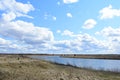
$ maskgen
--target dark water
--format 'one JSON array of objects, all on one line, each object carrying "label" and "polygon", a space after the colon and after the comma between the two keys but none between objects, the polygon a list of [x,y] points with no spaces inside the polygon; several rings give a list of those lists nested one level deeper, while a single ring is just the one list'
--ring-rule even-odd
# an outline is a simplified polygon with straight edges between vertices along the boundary
[{"label": "dark water", "polygon": [[49,61],[53,62],[67,65],[68,64],[79,67],[85,68],[89,68],[97,70],[102,70],[109,71],[120,72],[120,60],[113,60],[99,59],[89,59],[75,58],[65,58],[57,56],[31,56],[31,58],[40,59]]}]

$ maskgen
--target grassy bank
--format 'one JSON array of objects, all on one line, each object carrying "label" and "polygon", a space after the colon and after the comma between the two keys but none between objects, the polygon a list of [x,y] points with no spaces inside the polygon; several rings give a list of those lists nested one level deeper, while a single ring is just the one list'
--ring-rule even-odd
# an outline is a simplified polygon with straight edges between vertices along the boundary
[{"label": "grassy bank", "polygon": [[6,56],[2,55],[4,56],[0,56],[0,80],[120,80],[120,73],[105,72],[101,71],[97,71],[85,69],[76,68],[68,66],[63,65],[55,64],[49,62],[38,60],[31,59],[23,56],[15,55],[11,55],[13,56],[9,55],[10,56],[5,55]]}]

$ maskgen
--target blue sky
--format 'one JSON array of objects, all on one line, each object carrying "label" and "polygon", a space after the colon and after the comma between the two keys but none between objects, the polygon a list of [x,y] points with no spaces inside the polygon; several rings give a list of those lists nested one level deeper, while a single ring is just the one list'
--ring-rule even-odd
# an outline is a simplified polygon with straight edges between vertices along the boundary
[{"label": "blue sky", "polygon": [[96,0],[98,1],[92,0],[38,0],[40,1],[34,0],[0,0],[0,52],[15,53],[17,52],[22,53],[70,53],[91,54],[119,54],[120,52],[120,23],[119,25],[120,17],[120,4],[119,6],[120,1],[118,0]]}]

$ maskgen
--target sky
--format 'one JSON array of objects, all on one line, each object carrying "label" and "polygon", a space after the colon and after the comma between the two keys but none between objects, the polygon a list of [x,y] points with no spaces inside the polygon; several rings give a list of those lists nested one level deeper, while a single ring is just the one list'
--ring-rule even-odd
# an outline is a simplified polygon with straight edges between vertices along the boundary
[{"label": "sky", "polygon": [[119,6],[120,0],[0,0],[0,53],[49,53],[56,54],[60,53],[69,54],[100,54],[120,54],[120,21],[120,4]]}]

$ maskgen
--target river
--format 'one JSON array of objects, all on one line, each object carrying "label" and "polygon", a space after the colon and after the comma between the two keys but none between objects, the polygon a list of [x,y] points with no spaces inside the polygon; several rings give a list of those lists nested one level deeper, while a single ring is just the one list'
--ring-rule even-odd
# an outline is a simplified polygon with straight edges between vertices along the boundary
[{"label": "river", "polygon": [[67,65],[69,64],[70,65],[78,67],[92,69],[97,70],[112,71],[116,72],[120,72],[120,60],[114,60],[100,59],[90,59],[76,58],[65,58],[57,56],[31,56],[31,58],[39,59],[48,61],[57,63]]}]

